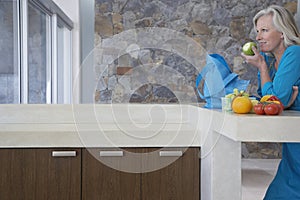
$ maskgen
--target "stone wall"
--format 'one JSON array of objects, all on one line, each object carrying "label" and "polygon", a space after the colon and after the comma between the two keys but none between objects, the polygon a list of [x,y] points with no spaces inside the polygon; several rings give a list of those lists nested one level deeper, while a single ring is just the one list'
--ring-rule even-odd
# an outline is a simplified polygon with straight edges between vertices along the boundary
[{"label": "stone wall", "polygon": [[[297,0],[230,0],[112,0],[95,0],[95,47],[94,51],[95,61],[95,71],[98,78],[95,82],[95,103],[129,102],[150,103],[156,102],[165,103],[178,103],[182,102],[195,103],[201,101],[195,89],[195,78],[205,63],[203,57],[203,53],[217,53],[222,55],[235,73],[239,74],[241,79],[247,79],[251,81],[248,90],[249,94],[256,94],[257,84],[255,68],[243,63],[243,59],[240,55],[242,45],[246,42],[255,39],[255,33],[253,29],[252,18],[258,11],[272,4],[284,5],[295,14],[297,7]],[[268,143],[264,144],[248,143],[244,145],[244,157],[280,157],[280,145]],[[146,38],[140,36],[140,29],[149,27],[164,31],[151,37],[148,33]],[[171,30],[182,33],[174,36],[172,31],[168,34],[165,30]],[[172,48],[166,48],[165,42],[171,40],[176,41],[168,44]],[[181,44],[177,36],[186,41]],[[256,149],[266,149],[260,152]],[[156,43],[153,47],[149,43]],[[119,49],[114,49],[117,45]],[[164,39],[169,36],[168,40]]]}]

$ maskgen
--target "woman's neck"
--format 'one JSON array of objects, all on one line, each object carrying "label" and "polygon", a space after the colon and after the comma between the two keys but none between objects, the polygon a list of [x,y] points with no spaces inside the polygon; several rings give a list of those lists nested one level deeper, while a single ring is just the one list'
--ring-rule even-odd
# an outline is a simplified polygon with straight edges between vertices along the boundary
[{"label": "woman's neck", "polygon": [[274,65],[276,69],[277,70],[283,54],[286,49],[284,46],[279,47],[281,48],[276,49],[276,51],[272,52],[275,57],[276,61],[274,64]]}]

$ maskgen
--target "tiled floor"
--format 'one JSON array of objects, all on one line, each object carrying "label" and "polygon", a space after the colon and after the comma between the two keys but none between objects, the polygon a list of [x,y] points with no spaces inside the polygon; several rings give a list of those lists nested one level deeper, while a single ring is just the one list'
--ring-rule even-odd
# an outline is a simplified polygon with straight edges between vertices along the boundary
[{"label": "tiled floor", "polygon": [[278,166],[280,160],[276,159],[243,159],[242,162],[242,200],[262,200],[264,196],[266,190],[268,186],[272,180],[277,170],[277,166]]}]

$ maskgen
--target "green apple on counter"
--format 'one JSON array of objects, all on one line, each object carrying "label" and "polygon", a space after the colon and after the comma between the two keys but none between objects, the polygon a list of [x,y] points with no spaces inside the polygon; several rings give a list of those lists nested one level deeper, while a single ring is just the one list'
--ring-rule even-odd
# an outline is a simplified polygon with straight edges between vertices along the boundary
[{"label": "green apple on counter", "polygon": [[253,46],[257,48],[257,47],[256,43],[252,42],[247,42],[247,43],[243,45],[242,50],[245,55],[253,56],[254,54],[253,50],[252,49]]}]

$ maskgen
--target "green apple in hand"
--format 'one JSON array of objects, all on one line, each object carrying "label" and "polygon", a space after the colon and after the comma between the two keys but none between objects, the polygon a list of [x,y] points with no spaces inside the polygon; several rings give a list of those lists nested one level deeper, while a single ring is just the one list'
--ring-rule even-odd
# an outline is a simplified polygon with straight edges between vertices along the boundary
[{"label": "green apple in hand", "polygon": [[253,56],[254,54],[253,50],[252,49],[253,46],[257,48],[257,47],[256,43],[252,42],[247,42],[242,48],[243,53],[246,55]]}]

